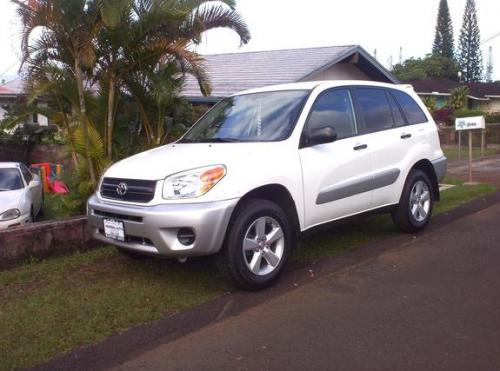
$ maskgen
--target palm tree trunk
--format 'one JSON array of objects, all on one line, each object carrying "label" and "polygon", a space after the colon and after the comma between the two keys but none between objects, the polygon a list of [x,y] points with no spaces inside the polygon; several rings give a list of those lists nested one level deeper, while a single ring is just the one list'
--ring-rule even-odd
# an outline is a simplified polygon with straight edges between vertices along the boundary
[{"label": "palm tree trunk", "polygon": [[114,119],[115,91],[115,80],[113,74],[109,80],[108,103],[107,112],[106,135],[106,148],[108,160],[112,158],[113,134]]},{"label": "palm tree trunk", "polygon": [[94,186],[97,184],[95,171],[93,163],[91,156],[90,147],[90,143],[88,130],[88,126],[85,101],[83,83],[83,77],[79,59],[79,56],[76,56],[75,61],[75,76],[76,80],[80,106],[80,112],[81,122],[85,143],[85,153],[89,174],[91,182]]},{"label": "palm tree trunk", "polygon": [[63,117],[63,126],[67,133],[66,135],[70,145],[70,149],[71,155],[75,169],[78,168],[78,158],[75,149],[73,134],[71,130],[71,129],[67,115],[63,108],[63,106],[60,99],[59,99],[57,95],[56,94],[55,99],[55,100],[60,111]]}]

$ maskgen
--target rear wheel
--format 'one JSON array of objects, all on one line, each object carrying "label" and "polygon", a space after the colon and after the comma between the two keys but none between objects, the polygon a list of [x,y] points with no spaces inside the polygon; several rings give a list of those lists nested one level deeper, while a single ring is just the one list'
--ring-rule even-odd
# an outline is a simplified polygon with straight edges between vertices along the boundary
[{"label": "rear wheel", "polygon": [[415,233],[421,231],[428,223],[432,214],[434,202],[432,184],[426,173],[420,170],[412,170],[409,175],[405,184],[401,198],[397,208],[393,211],[392,216],[394,223],[399,229],[407,233]]},{"label": "rear wheel", "polygon": [[243,202],[239,207],[229,227],[225,245],[217,257],[218,268],[239,286],[248,290],[257,290],[268,286],[280,276],[286,264],[290,251],[296,242],[294,236],[291,224],[282,208],[271,201],[259,199],[250,199]]}]

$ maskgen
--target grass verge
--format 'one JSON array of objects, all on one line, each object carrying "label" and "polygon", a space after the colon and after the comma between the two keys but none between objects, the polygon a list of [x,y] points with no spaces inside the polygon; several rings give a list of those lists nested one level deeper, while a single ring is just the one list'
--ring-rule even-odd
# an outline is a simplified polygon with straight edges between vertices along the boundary
[{"label": "grass verge", "polygon": [[[80,346],[99,342],[111,334],[144,322],[155,320],[213,299],[230,289],[213,265],[202,259],[183,266],[174,261],[151,259],[136,261],[121,256],[111,247],[104,247],[99,249],[29,264],[15,269],[0,272],[0,369],[7,370],[32,366]],[[398,233],[387,215],[375,215],[364,219],[360,222],[325,228],[307,238],[302,247],[293,253],[292,260],[300,264],[308,264],[325,257],[334,256],[346,250]],[[442,193],[442,201],[436,206],[435,214],[442,213],[494,191],[495,187],[488,185],[464,186],[460,181],[446,180],[457,186]]]},{"label": "grass verge", "polygon": [[[445,155],[448,159],[450,161],[458,160],[459,156],[458,146],[447,146],[442,148]],[[467,160],[469,155],[468,148],[467,144],[463,144],[461,152],[461,160]],[[491,156],[499,153],[499,150],[494,148],[485,148],[484,152],[484,156]],[[479,159],[481,156],[481,149],[477,147],[473,147],[472,155],[474,159]]]}]

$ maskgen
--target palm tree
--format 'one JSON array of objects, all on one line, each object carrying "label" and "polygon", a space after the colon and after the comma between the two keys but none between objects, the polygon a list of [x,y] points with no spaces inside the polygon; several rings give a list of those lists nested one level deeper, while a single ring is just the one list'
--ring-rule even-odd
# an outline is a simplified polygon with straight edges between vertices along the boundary
[{"label": "palm tree", "polygon": [[22,23],[22,41],[23,65],[27,64],[32,67],[50,63],[68,68],[72,72],[78,93],[79,111],[85,146],[85,156],[88,167],[89,175],[92,184],[96,184],[96,174],[91,157],[87,112],[85,98],[85,70],[92,70],[94,66],[96,57],[94,47],[94,42],[102,24],[98,13],[92,3],[85,0],[32,0],[26,3],[20,0],[11,0],[18,5],[17,11]]},{"label": "palm tree", "polygon": [[[200,42],[203,32],[220,27],[230,28],[238,34],[242,45],[249,41],[250,35],[248,28],[241,16],[235,9],[235,0],[216,1],[196,0],[155,1],[149,0],[98,0],[97,5],[100,11],[103,27],[98,38],[98,73],[100,86],[107,88],[107,107],[105,131],[107,157],[112,158],[113,131],[120,90],[137,91],[138,86],[125,86],[131,75],[139,75],[145,87],[158,80],[153,76],[164,77],[166,71],[172,70],[173,66],[165,67],[175,62],[179,68],[179,76],[189,73],[196,77],[204,94],[210,94],[210,89],[201,56],[192,50],[192,47]],[[154,136],[148,119],[144,123],[149,142],[158,142],[159,135]],[[164,84],[159,83],[164,89]]]}]

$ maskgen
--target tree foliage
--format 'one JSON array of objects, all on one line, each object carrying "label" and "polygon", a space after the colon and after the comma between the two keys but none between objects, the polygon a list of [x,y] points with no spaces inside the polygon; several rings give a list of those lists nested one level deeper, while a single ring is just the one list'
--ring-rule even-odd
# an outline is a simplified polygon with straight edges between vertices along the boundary
[{"label": "tree foliage", "polygon": [[454,80],[458,80],[458,73],[459,69],[457,64],[451,59],[445,57],[433,55],[428,55],[427,57],[414,59],[414,58],[407,59],[401,64],[395,65],[392,72],[401,80],[405,81],[410,80],[416,80],[430,78],[444,78]]},{"label": "tree foliage", "polygon": [[12,0],[16,5],[22,28],[23,69],[26,76],[27,106],[42,96],[51,102],[45,115],[60,127],[65,136],[76,166],[82,175],[87,174],[90,182],[89,189],[95,186],[99,174],[110,161],[128,155],[133,151],[163,144],[175,135],[190,116],[189,106],[180,94],[187,73],[197,78],[202,94],[211,94],[203,58],[194,50],[207,30],[223,27],[233,30],[239,35],[241,44],[247,43],[251,37],[247,25],[235,8],[235,0],[34,0],[28,1]]},{"label": "tree foliage", "polygon": [[458,62],[463,75],[464,80],[467,82],[476,82],[481,80],[483,76],[483,64],[482,55],[480,47],[480,33],[477,16],[475,1],[473,0],[467,0],[463,18],[463,24],[460,32],[458,50]]},{"label": "tree foliage", "polygon": [[448,5],[447,0],[440,0],[438,13],[434,40],[432,50],[433,55],[445,57],[450,59],[454,59],[454,48],[453,27]]}]

